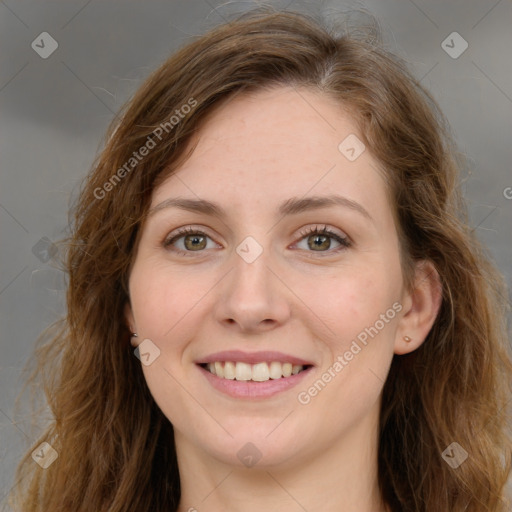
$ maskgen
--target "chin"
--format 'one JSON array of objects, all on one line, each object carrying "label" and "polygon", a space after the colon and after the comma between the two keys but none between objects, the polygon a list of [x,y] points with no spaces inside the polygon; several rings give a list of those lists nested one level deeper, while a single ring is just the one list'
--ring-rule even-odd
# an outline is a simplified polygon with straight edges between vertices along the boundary
[{"label": "chin", "polygon": [[[301,443],[298,438],[296,429],[285,428],[279,425],[287,415],[283,415],[283,417],[266,420],[257,419],[259,425],[255,425],[255,420],[247,419],[238,422],[230,421],[229,426],[225,423],[226,429],[233,434],[233,438],[224,432],[219,436],[215,436],[205,432],[199,441],[203,446],[203,450],[208,453],[214,458],[228,465],[243,468],[269,468],[279,466],[284,467],[301,452]],[[203,444],[206,439],[210,441],[207,445]]]}]

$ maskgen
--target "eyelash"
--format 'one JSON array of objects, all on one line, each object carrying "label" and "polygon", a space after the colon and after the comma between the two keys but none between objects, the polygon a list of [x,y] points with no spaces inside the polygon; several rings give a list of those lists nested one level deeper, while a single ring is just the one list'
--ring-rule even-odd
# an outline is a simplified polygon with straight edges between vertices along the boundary
[{"label": "eyelash", "polygon": [[[341,246],[333,250],[325,251],[305,251],[319,254],[320,257],[329,256],[345,250],[353,245],[348,237],[344,237],[331,230],[325,225],[319,231],[318,226],[306,228],[299,233],[300,237],[299,242],[305,238],[314,234],[325,235],[336,240]],[[189,226],[189,227],[179,229],[171,238],[166,238],[163,243],[164,248],[169,248],[176,241],[184,236],[192,234],[211,238],[208,234],[198,229],[193,228]],[[180,249],[173,248],[172,250],[180,255],[189,256],[193,256],[195,251],[184,251]]]},{"label": "eyelash", "polygon": [[324,251],[305,251],[311,253],[316,253],[320,255],[320,257],[327,256],[338,253],[349,248],[352,244],[350,240],[347,236],[342,236],[333,231],[325,225],[319,230],[317,225],[313,228],[309,227],[303,230],[299,233],[300,237],[299,241],[309,236],[316,234],[325,235],[333,239],[339,243],[340,247],[332,250]]}]

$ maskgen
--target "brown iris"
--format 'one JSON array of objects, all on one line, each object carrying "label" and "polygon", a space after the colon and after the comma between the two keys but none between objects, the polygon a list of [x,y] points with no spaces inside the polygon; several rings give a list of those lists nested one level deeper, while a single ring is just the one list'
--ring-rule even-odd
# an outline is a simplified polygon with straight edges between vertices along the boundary
[{"label": "brown iris", "polygon": [[[316,250],[317,249],[328,249],[330,246],[330,237],[329,237],[325,235],[318,234],[308,238],[308,246],[312,249]],[[319,244],[318,245],[317,240],[323,238],[324,240]],[[310,242],[310,241],[312,237],[315,241],[314,242]]]},{"label": "brown iris", "polygon": [[[200,249],[204,249],[206,246],[206,237],[202,235],[196,234],[189,234],[191,235],[186,235],[184,238],[184,244],[187,249],[191,250]],[[191,242],[190,246],[189,244],[188,246],[187,242]],[[200,241],[199,243],[197,242]]]}]

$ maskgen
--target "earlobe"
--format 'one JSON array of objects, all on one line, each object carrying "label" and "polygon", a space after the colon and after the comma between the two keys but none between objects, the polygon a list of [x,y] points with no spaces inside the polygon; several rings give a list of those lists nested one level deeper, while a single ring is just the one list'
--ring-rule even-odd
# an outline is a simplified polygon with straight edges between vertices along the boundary
[{"label": "earlobe", "polygon": [[138,338],[138,334],[136,333],[131,333],[131,335],[130,342],[132,346],[136,348],[139,344],[140,343]]},{"label": "earlobe", "polygon": [[400,321],[397,330],[397,334],[395,342],[394,353],[400,355],[406,354],[415,350],[423,343],[431,329],[437,317],[442,301],[442,287],[439,275],[435,267],[431,261],[425,260],[417,262],[414,284],[414,289],[408,293],[406,301],[404,300],[409,306]]}]

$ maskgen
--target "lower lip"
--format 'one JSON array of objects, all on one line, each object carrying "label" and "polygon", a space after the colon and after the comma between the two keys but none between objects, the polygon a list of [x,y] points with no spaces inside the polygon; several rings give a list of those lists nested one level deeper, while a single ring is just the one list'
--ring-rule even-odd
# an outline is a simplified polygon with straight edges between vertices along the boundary
[{"label": "lower lip", "polygon": [[198,367],[213,387],[225,394],[235,398],[243,398],[247,399],[256,398],[268,398],[291,388],[301,382],[313,367],[310,367],[297,374],[275,380],[271,379],[262,382],[250,381],[240,381],[220,378],[198,365]]}]

